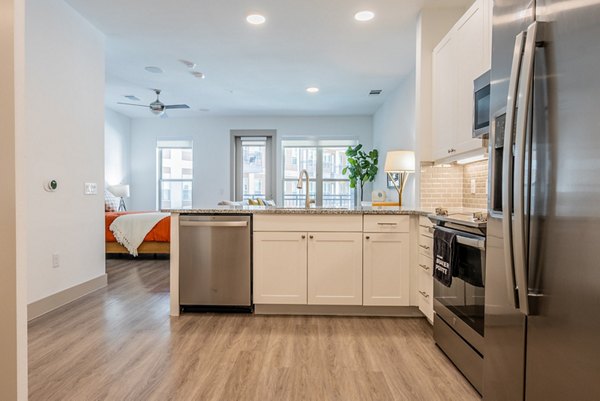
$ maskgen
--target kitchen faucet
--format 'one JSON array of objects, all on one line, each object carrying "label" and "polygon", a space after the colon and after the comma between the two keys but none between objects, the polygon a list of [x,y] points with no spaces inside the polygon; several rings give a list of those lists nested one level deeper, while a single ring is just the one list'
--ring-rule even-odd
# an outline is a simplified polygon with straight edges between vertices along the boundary
[{"label": "kitchen faucet", "polygon": [[298,190],[303,188],[303,174],[306,178],[306,189],[305,206],[306,208],[310,208],[310,204],[315,202],[314,201],[310,199],[309,191],[310,181],[309,175],[306,169],[303,169],[300,173],[298,180],[297,186]]}]

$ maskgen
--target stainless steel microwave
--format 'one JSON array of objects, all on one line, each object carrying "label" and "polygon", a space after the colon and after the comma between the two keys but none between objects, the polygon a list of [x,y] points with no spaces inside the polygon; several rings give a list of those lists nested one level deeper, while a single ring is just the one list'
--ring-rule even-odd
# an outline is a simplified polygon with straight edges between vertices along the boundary
[{"label": "stainless steel microwave", "polygon": [[474,94],[473,127],[473,137],[476,138],[488,137],[490,129],[490,71],[488,71],[474,80]]}]

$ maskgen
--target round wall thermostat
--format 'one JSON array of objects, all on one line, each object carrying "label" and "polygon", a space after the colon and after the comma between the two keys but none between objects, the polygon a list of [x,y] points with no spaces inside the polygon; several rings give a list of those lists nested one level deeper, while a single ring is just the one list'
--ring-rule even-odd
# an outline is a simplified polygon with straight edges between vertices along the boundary
[{"label": "round wall thermostat", "polygon": [[49,192],[53,192],[57,190],[58,186],[58,182],[55,180],[51,180],[44,185],[44,189]]}]

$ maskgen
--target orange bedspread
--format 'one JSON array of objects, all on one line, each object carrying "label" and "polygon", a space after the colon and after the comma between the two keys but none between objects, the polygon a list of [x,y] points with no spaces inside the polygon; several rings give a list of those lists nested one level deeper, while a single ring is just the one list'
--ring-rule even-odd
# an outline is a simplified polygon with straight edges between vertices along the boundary
[{"label": "orange bedspread", "polygon": [[[144,241],[151,242],[170,242],[170,216],[163,219],[158,223],[153,228],[144,239]],[[116,242],[116,240],[109,228],[113,221],[120,215],[136,213],[144,213],[142,212],[105,212],[105,232],[106,242]]]}]

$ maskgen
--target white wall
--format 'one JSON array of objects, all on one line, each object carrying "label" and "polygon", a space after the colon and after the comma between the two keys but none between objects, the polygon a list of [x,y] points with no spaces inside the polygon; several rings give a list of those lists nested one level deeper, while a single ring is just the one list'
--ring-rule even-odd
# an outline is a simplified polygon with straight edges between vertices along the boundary
[{"label": "white wall", "polygon": [[[104,164],[104,85],[105,73],[104,36],[62,0],[28,0],[26,4],[25,68],[25,137],[22,153],[17,156],[26,160],[25,183],[27,215],[26,228],[28,279],[28,301],[33,302],[104,274],[104,232],[103,200]],[[85,196],[83,191],[85,181],[98,183],[99,195]],[[55,178],[60,186],[57,192],[44,192],[43,183]],[[52,268],[52,253],[60,254],[60,268]]]},{"label": "white wall", "polygon": [[[107,187],[112,185],[123,184],[129,184],[131,180],[130,170],[131,148],[131,119],[117,112],[110,109],[105,109],[104,145],[105,145],[104,169],[105,184]],[[129,203],[127,199],[125,203]]]},{"label": "white wall", "polygon": [[[380,154],[379,165],[379,172],[373,186],[374,190],[386,190],[388,201],[398,201],[398,194],[395,188],[388,189],[386,175],[384,167],[386,152],[390,150],[415,150],[415,76],[413,70],[389,96],[386,101],[375,114],[373,120],[373,146],[378,149]],[[414,174],[410,174],[403,195],[403,206],[411,207],[416,205],[415,200]]]},{"label": "white wall", "polygon": [[372,145],[372,118],[368,116],[350,117],[216,117],[162,120],[157,118],[133,119],[131,141],[131,195],[130,204],[132,210],[152,210],[156,208],[156,161],[156,139],[171,138],[188,138],[194,140],[194,170],[193,207],[215,206],[219,200],[230,199],[230,129],[272,129],[277,130],[277,197],[281,198],[281,140],[298,137],[345,138],[357,139],[369,149]]}]

